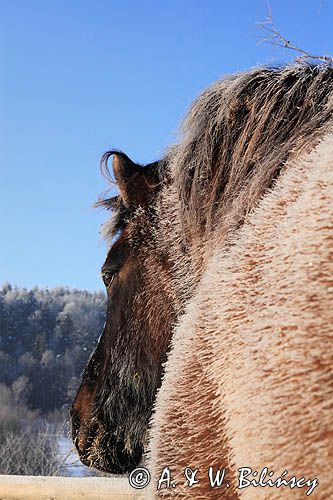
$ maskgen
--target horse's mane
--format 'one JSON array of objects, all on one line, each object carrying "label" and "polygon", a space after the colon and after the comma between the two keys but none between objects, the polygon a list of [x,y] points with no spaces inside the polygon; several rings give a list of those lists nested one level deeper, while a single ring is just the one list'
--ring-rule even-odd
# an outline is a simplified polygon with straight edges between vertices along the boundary
[{"label": "horse's mane", "polygon": [[181,129],[182,138],[179,144],[170,149],[167,161],[181,204],[183,227],[190,237],[200,234],[207,234],[219,224],[225,227],[226,231],[239,226],[246,214],[254,208],[264,191],[270,187],[290,156],[296,156],[312,148],[325,133],[331,129],[333,116],[333,68],[328,65],[307,65],[303,64],[277,68],[262,68],[225,78],[206,89],[192,105]]},{"label": "horse's mane", "polygon": [[[181,141],[169,149],[166,155],[159,163],[159,178],[173,194],[167,197],[164,205],[164,218],[173,218],[175,207],[180,203],[183,241],[194,239],[197,235],[209,237],[210,232],[218,226],[224,235],[238,227],[278,176],[287,160],[312,149],[324,134],[332,129],[333,113],[333,67],[327,64],[314,65],[303,64],[283,67],[260,68],[227,77],[211,85],[194,101],[181,127]],[[113,210],[113,217],[104,225],[103,234],[110,240],[125,227],[133,214],[123,203],[119,196],[100,200],[97,204]],[[103,155],[101,165],[104,173],[114,185],[108,166],[108,160],[115,151],[109,151]]]}]

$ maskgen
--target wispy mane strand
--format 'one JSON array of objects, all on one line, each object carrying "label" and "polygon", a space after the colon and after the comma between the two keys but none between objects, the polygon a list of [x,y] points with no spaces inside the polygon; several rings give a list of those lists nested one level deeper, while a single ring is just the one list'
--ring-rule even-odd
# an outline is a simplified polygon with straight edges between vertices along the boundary
[{"label": "wispy mane strand", "polygon": [[244,217],[255,205],[263,193],[272,183],[288,158],[314,146],[317,140],[332,128],[333,106],[333,68],[325,64],[314,66],[304,64],[277,68],[262,68],[226,78],[207,88],[191,107],[182,127],[182,141],[170,151],[168,161],[181,203],[184,223],[190,234],[209,232],[220,222],[228,219],[227,225],[238,225]]}]

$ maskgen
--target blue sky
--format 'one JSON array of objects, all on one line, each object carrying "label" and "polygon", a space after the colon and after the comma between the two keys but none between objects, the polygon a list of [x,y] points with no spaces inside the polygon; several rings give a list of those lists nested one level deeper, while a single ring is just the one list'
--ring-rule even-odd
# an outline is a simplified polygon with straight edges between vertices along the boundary
[{"label": "blue sky", "polygon": [[[99,171],[99,158],[104,151],[112,147],[123,149],[137,162],[147,162],[159,158],[165,148],[175,140],[175,133],[182,117],[192,100],[210,83],[227,73],[244,70],[259,64],[269,64],[287,61],[292,54],[288,51],[257,42],[262,34],[256,23],[265,19],[267,6],[264,0],[240,1],[204,0],[136,0],[74,0],[0,0],[0,214],[0,284],[5,281],[28,287],[36,285],[52,287],[62,285],[93,290],[103,289],[98,273],[107,249],[98,233],[107,213],[92,208],[92,204],[107,187]],[[333,19],[333,2],[317,0],[272,0],[270,4],[275,22],[281,31],[298,45],[315,53],[333,53],[332,31]]]}]

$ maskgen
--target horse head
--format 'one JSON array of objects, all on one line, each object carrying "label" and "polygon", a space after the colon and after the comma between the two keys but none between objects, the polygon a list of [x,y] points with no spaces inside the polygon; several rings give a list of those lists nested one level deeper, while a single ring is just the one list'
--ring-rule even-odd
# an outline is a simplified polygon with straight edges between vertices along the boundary
[{"label": "horse head", "polygon": [[158,161],[143,167],[132,162],[125,154],[111,151],[104,155],[103,164],[107,166],[108,159],[113,155],[113,171],[120,192],[119,196],[103,200],[102,204],[113,210],[113,217],[105,230],[113,241],[106,258],[101,273],[108,295],[108,306],[105,326],[97,346],[83,374],[82,381],[71,409],[73,439],[83,463],[108,472],[123,473],[131,470],[140,463],[147,437],[147,430],[157,389],[161,383],[162,365],[165,360],[174,314],[168,290],[169,272],[167,262],[158,252],[154,232],[156,200],[161,186]]}]

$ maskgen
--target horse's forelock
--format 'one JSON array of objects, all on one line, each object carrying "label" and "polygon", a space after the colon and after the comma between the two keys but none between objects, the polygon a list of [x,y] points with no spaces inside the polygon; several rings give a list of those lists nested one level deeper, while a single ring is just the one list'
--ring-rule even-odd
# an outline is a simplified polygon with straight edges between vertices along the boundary
[{"label": "horse's forelock", "polygon": [[115,197],[102,198],[95,203],[95,207],[103,207],[112,212],[112,217],[106,221],[102,226],[101,231],[102,236],[107,242],[111,243],[116,236],[124,230],[131,216],[129,209],[125,206],[120,196],[113,196]]}]

